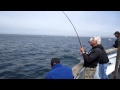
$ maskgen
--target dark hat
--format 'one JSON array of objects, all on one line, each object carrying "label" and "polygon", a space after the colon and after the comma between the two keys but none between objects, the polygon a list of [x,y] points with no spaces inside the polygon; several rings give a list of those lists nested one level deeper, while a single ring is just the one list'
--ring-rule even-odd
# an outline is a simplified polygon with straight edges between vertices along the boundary
[{"label": "dark hat", "polygon": [[117,31],[113,34],[116,35],[114,34],[119,34],[119,31]]}]

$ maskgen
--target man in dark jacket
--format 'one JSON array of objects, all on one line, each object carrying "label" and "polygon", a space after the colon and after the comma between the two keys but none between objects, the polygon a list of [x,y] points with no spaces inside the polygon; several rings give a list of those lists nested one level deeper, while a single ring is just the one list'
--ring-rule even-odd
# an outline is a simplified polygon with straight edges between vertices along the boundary
[{"label": "man in dark jacket", "polygon": [[83,65],[85,68],[85,73],[84,78],[87,79],[94,79],[95,71],[96,73],[96,68],[100,61],[100,58],[102,54],[102,50],[96,46],[99,45],[97,43],[97,39],[98,38],[94,37],[90,39],[90,42],[89,42],[92,47],[92,49],[87,53],[89,54],[86,54],[84,48],[83,47],[81,48],[80,49],[82,55],[84,60],[84,65]]},{"label": "man in dark jacket", "polygon": [[58,58],[52,58],[51,63],[52,70],[48,72],[47,76],[46,74],[46,79],[74,79],[73,72],[72,74],[72,69],[66,66],[64,66],[60,63],[60,59]]},{"label": "man in dark jacket", "polygon": [[108,77],[106,73],[106,71],[108,66],[109,60],[106,52],[104,48],[100,43],[98,46],[98,49],[99,47],[102,51],[102,54],[101,59],[99,63],[99,75],[101,79],[108,79]]},{"label": "man in dark jacket", "polygon": [[118,48],[118,43],[119,31],[116,31],[114,34],[117,39],[116,38],[115,42],[113,46],[114,48]]},{"label": "man in dark jacket", "polygon": [[100,58],[99,67],[99,75],[101,79],[108,79],[108,77],[106,73],[107,68],[108,66],[109,60],[106,52],[104,48],[101,43],[101,37],[99,36],[95,37],[97,38],[97,43],[98,45],[96,46],[102,50],[101,60]]}]

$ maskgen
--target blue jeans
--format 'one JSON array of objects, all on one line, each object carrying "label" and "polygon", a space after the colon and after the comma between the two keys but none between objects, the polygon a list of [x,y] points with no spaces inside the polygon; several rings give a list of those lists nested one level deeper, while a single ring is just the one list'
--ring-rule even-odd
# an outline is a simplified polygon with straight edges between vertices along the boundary
[{"label": "blue jeans", "polygon": [[107,68],[108,64],[108,63],[104,64],[99,64],[99,73],[100,79],[108,79],[108,77],[106,73]]}]

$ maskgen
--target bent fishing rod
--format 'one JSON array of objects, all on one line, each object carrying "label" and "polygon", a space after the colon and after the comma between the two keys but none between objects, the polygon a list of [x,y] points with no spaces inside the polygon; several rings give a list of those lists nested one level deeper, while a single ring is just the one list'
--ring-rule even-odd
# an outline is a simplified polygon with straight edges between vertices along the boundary
[{"label": "bent fishing rod", "polygon": [[[80,46],[82,49],[82,45],[79,37],[77,31],[74,26],[73,24],[67,15],[62,11],[71,23],[77,35],[77,37],[79,41]],[[77,77],[79,74],[79,72],[78,72],[74,78],[78,78]]]},{"label": "bent fishing rod", "polygon": [[82,45],[79,37],[77,31],[74,26],[73,24],[67,15],[62,11],[64,14],[68,19],[72,25],[77,35],[77,37],[79,41],[80,46],[82,49]]}]

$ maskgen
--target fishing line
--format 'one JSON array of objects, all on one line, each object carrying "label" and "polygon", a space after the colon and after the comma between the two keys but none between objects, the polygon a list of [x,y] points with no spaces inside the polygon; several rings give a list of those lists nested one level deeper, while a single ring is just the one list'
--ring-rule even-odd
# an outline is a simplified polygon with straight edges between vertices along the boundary
[{"label": "fishing line", "polygon": [[67,15],[62,11],[64,14],[68,19],[71,23],[77,35],[77,37],[79,41],[80,46],[82,47],[82,45],[79,37],[77,31],[74,26],[73,24]]}]

